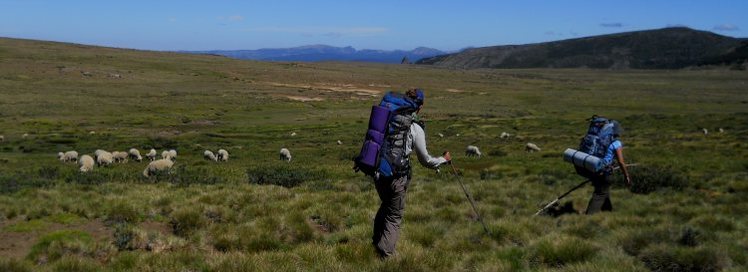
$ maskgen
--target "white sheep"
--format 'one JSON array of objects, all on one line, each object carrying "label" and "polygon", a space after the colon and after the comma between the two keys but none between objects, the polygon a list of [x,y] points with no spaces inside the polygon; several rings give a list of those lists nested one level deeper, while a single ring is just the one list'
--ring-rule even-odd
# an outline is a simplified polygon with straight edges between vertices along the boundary
[{"label": "white sheep", "polygon": [[[719,127],[721,128],[718,129],[719,133],[724,133],[725,132],[723,128]],[[0,141],[1,143],[2,139],[1,137],[2,137],[0,134]]]},{"label": "white sheep", "polygon": [[78,152],[74,151],[68,151],[64,153],[63,152],[59,152],[58,154],[58,158],[60,161],[67,162],[77,162],[78,158]]},{"label": "white sheep", "polygon": [[466,156],[470,157],[474,156],[481,157],[482,155],[482,154],[477,146],[476,146],[471,145],[467,146],[465,153]]},{"label": "white sheep", "polygon": [[173,149],[172,149],[168,151],[169,153],[170,159],[174,161],[175,159],[176,161],[177,155],[177,151]]},{"label": "white sheep", "polygon": [[94,153],[94,159],[96,160],[100,154],[107,153],[109,152],[106,151],[101,149],[97,149]]},{"label": "white sheep", "polygon": [[228,161],[229,157],[229,153],[224,149],[219,149],[217,152],[217,159],[220,161]]},{"label": "white sheep", "polygon": [[4,136],[2,135],[0,135],[0,142],[4,142],[5,140]]},{"label": "white sheep", "polygon": [[209,150],[205,150],[203,154],[205,159],[215,161],[219,160],[217,158],[213,152]]},{"label": "white sheep", "polygon": [[96,157],[96,161],[98,166],[106,166],[112,164],[114,160],[113,158],[113,154],[105,151],[101,152],[100,151]]},{"label": "white sheep", "polygon": [[504,132],[502,132],[500,136],[501,139],[507,139],[513,136],[514,135]]},{"label": "white sheep", "polygon": [[87,155],[82,155],[79,161],[80,169],[81,172],[87,172],[93,170],[94,166],[94,160],[91,156]]},{"label": "white sheep", "polygon": [[22,136],[23,139],[25,139],[29,137],[29,134],[28,133],[24,133]]},{"label": "white sheep", "polygon": [[441,138],[445,137],[444,136],[444,134],[440,133],[436,134]]},{"label": "white sheep", "polygon": [[139,162],[143,161],[142,160],[142,156],[140,154],[139,150],[135,149],[136,148],[131,148],[128,152],[129,157],[133,160]]},{"label": "white sheep", "polygon": [[285,160],[288,162],[290,162],[292,158],[290,151],[286,148],[281,148],[280,151],[280,160]]},{"label": "white sheep", "polygon": [[704,135],[708,135],[708,131],[707,128],[702,128],[703,132]]},{"label": "white sheep", "polygon": [[292,135],[292,137],[297,135],[297,133],[296,132],[292,132],[290,135],[291,137]]},{"label": "white sheep", "polygon": [[343,144],[341,140],[337,140],[336,144],[337,142],[337,145],[342,145]]},{"label": "white sheep", "polygon": [[168,171],[173,166],[174,162],[170,159],[162,159],[150,162],[143,172],[144,177],[148,177],[153,174],[160,171]]},{"label": "white sheep", "polygon": [[154,149],[150,149],[149,153],[146,154],[146,157],[151,161],[155,161],[157,155],[157,151]]},{"label": "white sheep", "polygon": [[535,144],[533,143],[527,143],[525,147],[526,152],[530,152],[530,153],[534,152],[538,152],[542,150]]},{"label": "white sheep", "polygon": [[128,153],[124,152],[117,151],[113,151],[112,154],[113,162],[118,163],[126,163],[127,161],[128,155],[129,157]]}]

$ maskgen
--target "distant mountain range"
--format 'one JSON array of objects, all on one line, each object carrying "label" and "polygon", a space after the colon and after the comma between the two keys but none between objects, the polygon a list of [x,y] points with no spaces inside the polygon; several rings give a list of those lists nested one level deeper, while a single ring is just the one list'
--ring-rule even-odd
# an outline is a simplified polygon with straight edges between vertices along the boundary
[{"label": "distant mountain range", "polygon": [[737,65],[743,69],[748,58],[748,40],[729,37],[705,31],[699,31],[683,27],[669,28],[604,35],[533,44],[495,46],[469,49],[453,54],[440,55],[419,60],[417,64],[466,69],[483,68],[582,68],[627,69],[678,69],[688,67],[707,65]]},{"label": "distant mountain range", "polygon": [[245,59],[267,61],[306,61],[310,62],[323,61],[354,61],[369,62],[392,63],[401,63],[405,57],[410,61],[414,61],[447,53],[436,49],[424,47],[419,47],[411,51],[397,50],[388,51],[386,50],[372,50],[368,49],[358,50],[352,47],[336,47],[325,45],[312,45],[290,48],[247,50],[221,50],[199,51],[180,51],[180,53],[206,54],[219,55],[239,59]]}]

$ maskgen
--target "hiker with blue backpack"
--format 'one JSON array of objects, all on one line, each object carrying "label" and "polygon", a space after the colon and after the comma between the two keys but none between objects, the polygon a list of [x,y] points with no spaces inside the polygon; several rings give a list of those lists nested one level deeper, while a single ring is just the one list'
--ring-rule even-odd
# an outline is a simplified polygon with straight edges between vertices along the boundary
[{"label": "hiker with blue backpack", "polygon": [[372,107],[369,125],[364,143],[360,153],[354,160],[354,169],[372,177],[374,181],[381,203],[374,221],[372,242],[377,252],[384,258],[394,255],[397,241],[400,235],[400,226],[402,221],[405,205],[405,197],[411,178],[411,170],[409,155],[415,151],[420,163],[426,167],[435,169],[451,160],[450,152],[446,152],[440,157],[433,157],[427,152],[424,125],[418,115],[424,103],[425,93],[420,89],[410,89],[404,94],[390,92],[385,95],[379,105]]},{"label": "hiker with blue backpack", "polygon": [[591,182],[594,188],[594,191],[587,207],[586,214],[593,214],[602,211],[612,211],[612,204],[610,200],[610,195],[611,175],[615,169],[614,162],[618,162],[619,168],[622,170],[627,186],[631,186],[631,179],[625,163],[622,151],[623,147],[620,137],[622,130],[618,122],[594,114],[589,120],[590,121],[587,133],[580,143],[579,150],[567,149],[564,153],[564,160],[571,162],[574,166],[578,174],[588,179],[585,183],[581,184],[572,190],[580,187],[587,182]]}]

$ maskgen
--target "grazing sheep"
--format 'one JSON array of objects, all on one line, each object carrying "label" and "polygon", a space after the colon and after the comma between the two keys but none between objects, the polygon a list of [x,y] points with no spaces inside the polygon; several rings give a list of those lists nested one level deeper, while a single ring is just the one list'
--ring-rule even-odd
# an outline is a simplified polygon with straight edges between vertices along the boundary
[{"label": "grazing sheep", "polygon": [[220,161],[228,161],[229,157],[229,153],[224,149],[219,149],[217,152],[217,159]]},{"label": "grazing sheep", "polygon": [[101,152],[99,152],[97,156],[96,154],[96,161],[98,166],[106,166],[112,164],[114,160],[113,158],[113,154],[105,151]]},{"label": "grazing sheep", "polygon": [[466,156],[470,157],[474,156],[481,157],[482,155],[482,154],[477,146],[476,146],[471,145],[467,146],[465,153]]},{"label": "grazing sheep", "polygon": [[460,137],[460,134],[459,133],[454,136],[459,137]]},{"label": "grazing sheep", "polygon": [[535,144],[533,143],[527,143],[525,147],[526,152],[530,152],[530,153],[534,152],[538,152],[542,150]]},{"label": "grazing sheep", "polygon": [[507,132],[502,132],[500,136],[501,139],[507,139],[513,136],[511,135],[513,134],[505,133]]},{"label": "grazing sheep", "polygon": [[160,171],[166,171],[170,169],[173,165],[175,163],[170,159],[161,159],[149,163],[148,165],[143,172],[144,177],[148,177],[153,174]]},{"label": "grazing sheep", "polygon": [[204,154],[204,158],[208,160],[217,161],[218,159],[213,152],[209,150],[205,150],[203,156]]},{"label": "grazing sheep", "polygon": [[707,128],[702,128],[703,132],[704,135],[708,135],[708,131]]},{"label": "grazing sheep", "polygon": [[59,152],[58,154],[58,158],[60,161],[67,162],[77,162],[78,158],[78,152],[74,151],[68,151],[64,153],[63,152]]},{"label": "grazing sheep", "polygon": [[139,162],[143,161],[142,160],[142,156],[140,154],[139,150],[135,149],[136,148],[131,148],[128,153],[129,157],[133,160]]},{"label": "grazing sheep", "polygon": [[173,149],[168,151],[163,151],[161,155],[162,157],[162,159],[167,159],[167,158],[173,161],[175,161],[177,156],[177,152]]},{"label": "grazing sheep", "polygon": [[94,166],[94,160],[91,156],[87,155],[82,155],[79,161],[80,169],[81,172],[87,172],[93,170]]},{"label": "grazing sheep", "polygon": [[22,136],[23,139],[25,139],[29,137],[29,134],[28,133],[24,133]]},{"label": "grazing sheep", "polygon": [[444,134],[440,133],[436,134],[441,138],[445,137],[444,136]]},{"label": "grazing sheep", "polygon": [[151,149],[146,155],[147,158],[151,161],[155,161],[157,155],[157,151],[155,149]]},{"label": "grazing sheep", "polygon": [[342,145],[343,144],[342,141],[338,140],[337,141],[337,145]]},{"label": "grazing sheep", "polygon": [[293,132],[289,135],[291,136],[295,136],[298,134],[295,132]]},{"label": "grazing sheep", "polygon": [[97,133],[94,131],[89,131],[89,135],[94,135]]},{"label": "grazing sheep", "polygon": [[288,162],[290,162],[292,158],[290,151],[286,148],[281,148],[280,151],[280,160],[285,160]]},{"label": "grazing sheep", "polygon": [[94,153],[94,158],[95,160],[99,157],[98,156],[104,153],[109,153],[106,151],[101,149],[97,149]]},{"label": "grazing sheep", "polygon": [[0,142],[4,142],[5,139],[3,135],[0,135]]},{"label": "grazing sheep", "polygon": [[118,163],[125,163],[127,162],[128,154],[129,153],[117,151],[114,151],[112,152],[113,162]]},{"label": "grazing sheep", "polygon": [[[724,133],[724,129],[720,127],[719,130],[718,128],[719,133]],[[0,134],[0,142],[2,142],[2,137]]]}]

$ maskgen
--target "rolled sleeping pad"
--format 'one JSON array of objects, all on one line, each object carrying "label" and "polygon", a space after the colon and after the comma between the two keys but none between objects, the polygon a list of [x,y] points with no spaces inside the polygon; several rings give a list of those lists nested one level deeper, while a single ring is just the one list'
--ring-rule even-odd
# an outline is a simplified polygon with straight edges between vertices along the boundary
[{"label": "rolled sleeping pad", "polygon": [[362,148],[360,155],[360,162],[365,165],[371,167],[376,167],[377,163],[379,152],[381,145],[371,140],[366,140]]},{"label": "rolled sleeping pad", "polygon": [[594,173],[600,171],[602,167],[602,159],[592,155],[573,149],[567,148],[564,152],[563,160],[569,162],[576,166],[584,168]]},{"label": "rolled sleeping pad", "polygon": [[387,128],[387,123],[389,119],[390,110],[388,108],[379,106],[373,106],[372,109],[369,121],[369,129],[379,132],[383,134]]}]

